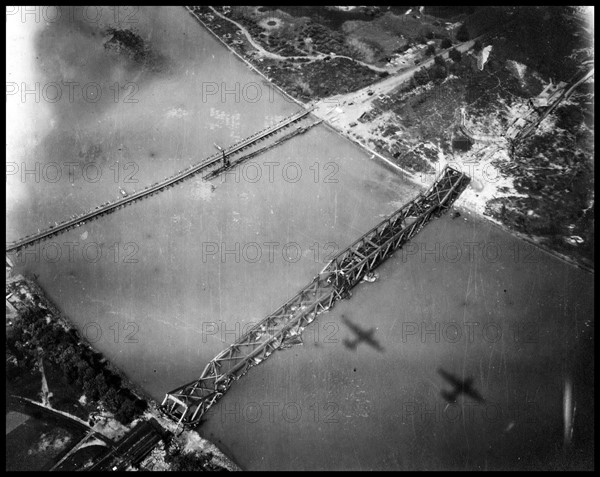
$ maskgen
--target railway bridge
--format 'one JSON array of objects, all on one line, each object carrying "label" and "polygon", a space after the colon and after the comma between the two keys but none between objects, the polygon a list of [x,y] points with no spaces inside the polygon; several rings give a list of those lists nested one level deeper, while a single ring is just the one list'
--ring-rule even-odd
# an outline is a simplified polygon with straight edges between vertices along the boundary
[{"label": "railway bridge", "polygon": [[429,189],[385,219],[335,256],[312,281],[293,297],[253,327],[245,334],[221,352],[207,364],[198,379],[183,385],[167,393],[160,408],[179,425],[191,427],[196,426],[211,406],[224,395],[231,385],[251,368],[264,360],[276,350],[285,347],[322,313],[331,309],[337,300],[351,296],[349,291],[380,264],[413,237],[433,218],[442,214],[458,197],[469,183],[469,177],[447,165]]},{"label": "railway bridge", "polygon": [[136,201],[160,192],[196,174],[211,168],[215,169],[221,166],[226,169],[229,165],[229,156],[248,148],[286,128],[308,116],[312,109],[305,109],[292,115],[273,126],[260,131],[221,151],[210,156],[201,162],[159,182],[121,198],[113,202],[108,202],[78,216],[68,219],[49,228],[7,244],[6,252],[15,252],[35,243],[57,235],[70,229],[80,226],[93,219],[117,210]]}]

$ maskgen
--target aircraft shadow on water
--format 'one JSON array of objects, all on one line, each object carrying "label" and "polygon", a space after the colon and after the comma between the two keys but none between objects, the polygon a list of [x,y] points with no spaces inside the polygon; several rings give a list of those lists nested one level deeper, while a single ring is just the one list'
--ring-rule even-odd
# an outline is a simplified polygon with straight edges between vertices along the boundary
[{"label": "aircraft shadow on water", "polygon": [[348,349],[355,350],[360,343],[363,342],[369,345],[378,351],[383,353],[384,349],[380,344],[373,336],[375,332],[375,328],[366,329],[362,328],[348,319],[343,314],[341,318],[344,323],[356,336],[353,340],[347,339],[343,339],[343,343]]},{"label": "aircraft shadow on water", "polygon": [[442,390],[441,394],[448,403],[455,403],[460,393],[470,397],[480,403],[484,403],[485,399],[472,387],[473,380],[471,377],[464,380],[459,379],[458,377],[439,368],[438,373],[455,388],[451,391]]}]

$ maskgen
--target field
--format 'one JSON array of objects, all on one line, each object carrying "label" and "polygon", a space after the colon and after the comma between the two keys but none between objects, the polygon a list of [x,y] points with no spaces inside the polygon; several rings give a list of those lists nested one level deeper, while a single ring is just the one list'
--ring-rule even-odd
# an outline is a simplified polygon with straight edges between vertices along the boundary
[{"label": "field", "polygon": [[7,463],[6,470],[47,470],[83,437],[83,432],[63,419],[51,417],[41,413],[32,406],[21,404],[10,398],[7,402],[7,421],[14,423],[11,430],[7,433],[6,446]]},{"label": "field", "polygon": [[265,60],[262,65],[275,83],[295,98],[305,102],[339,93],[347,93],[365,87],[380,77],[368,69],[354,63],[350,60],[336,58],[326,63],[322,62],[314,62],[301,65],[287,65],[271,60]]},{"label": "field", "polygon": [[449,38],[453,35],[444,22],[432,16],[419,14],[417,10],[411,15],[397,15],[388,10],[369,8],[345,12],[325,7],[272,7],[268,9],[264,7],[233,7],[231,18],[244,25],[263,47],[269,51],[283,55],[310,55],[318,53],[344,55],[373,65],[386,66],[392,54],[402,52],[415,43],[424,43],[428,40]]},{"label": "field", "polygon": [[211,30],[230,46],[296,99],[306,102],[333,95],[356,91],[389,75],[416,64],[440,47],[446,48],[456,41],[456,25],[416,10],[409,14],[381,7],[359,7],[344,11],[339,7],[213,7],[195,6],[193,10]]}]

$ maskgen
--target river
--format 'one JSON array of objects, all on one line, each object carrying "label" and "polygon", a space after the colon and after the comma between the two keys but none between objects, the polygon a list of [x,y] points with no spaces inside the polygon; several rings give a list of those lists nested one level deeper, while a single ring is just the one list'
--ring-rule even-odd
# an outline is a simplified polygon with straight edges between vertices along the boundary
[{"label": "river", "polygon": [[[577,422],[585,422],[593,330],[593,277],[544,253],[464,212],[455,221],[448,215],[429,224],[405,252],[399,252],[381,267],[378,282],[358,285],[351,299],[340,303],[305,331],[305,344],[276,354],[244,376],[208,414],[199,432],[217,444],[244,469],[498,469],[552,465],[562,455],[564,382],[571,380],[578,401]],[[158,401],[176,386],[194,380],[209,360],[248,327],[279,306],[313,278],[329,258],[419,192],[417,187],[322,124],[271,150],[209,184],[197,178],[30,248],[16,260],[18,273],[34,273],[50,297],[103,354]],[[227,146],[299,110],[298,106],[283,98],[220,44],[181,7],[147,7],[118,11],[104,6],[97,22],[91,10],[38,23],[30,16],[8,47],[19,48],[21,59],[9,58],[9,82],[32,89],[39,83],[40,96],[12,94],[6,98],[11,117],[7,131],[7,241],[35,232],[38,228],[118,197],[120,188],[128,192],[157,181],[216,152],[214,144]],[[116,18],[146,41],[147,52],[143,59],[103,47]],[[450,387],[438,374],[438,367],[473,382],[473,386],[487,400],[484,406],[459,397],[456,405],[448,405],[439,392]],[[374,328],[383,353],[361,343],[353,350],[343,343],[353,335],[341,320],[341,314],[363,328]]]}]

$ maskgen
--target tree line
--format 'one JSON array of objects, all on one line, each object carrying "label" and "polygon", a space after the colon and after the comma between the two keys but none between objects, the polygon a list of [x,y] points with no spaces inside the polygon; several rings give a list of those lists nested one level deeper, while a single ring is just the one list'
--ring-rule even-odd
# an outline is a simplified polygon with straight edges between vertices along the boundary
[{"label": "tree line", "polygon": [[19,321],[7,335],[6,340],[7,350],[17,359],[13,360],[7,359],[7,380],[12,381],[18,377],[33,370],[42,349],[43,359],[51,363],[62,372],[62,379],[64,383],[73,387],[92,401],[103,403],[107,410],[113,413],[116,419],[125,426],[147,409],[147,401],[138,398],[127,388],[123,386],[121,378],[110,370],[100,354],[95,352],[83,344],[75,328],[66,330],[63,326],[47,318],[47,311],[28,308],[22,312]]}]

